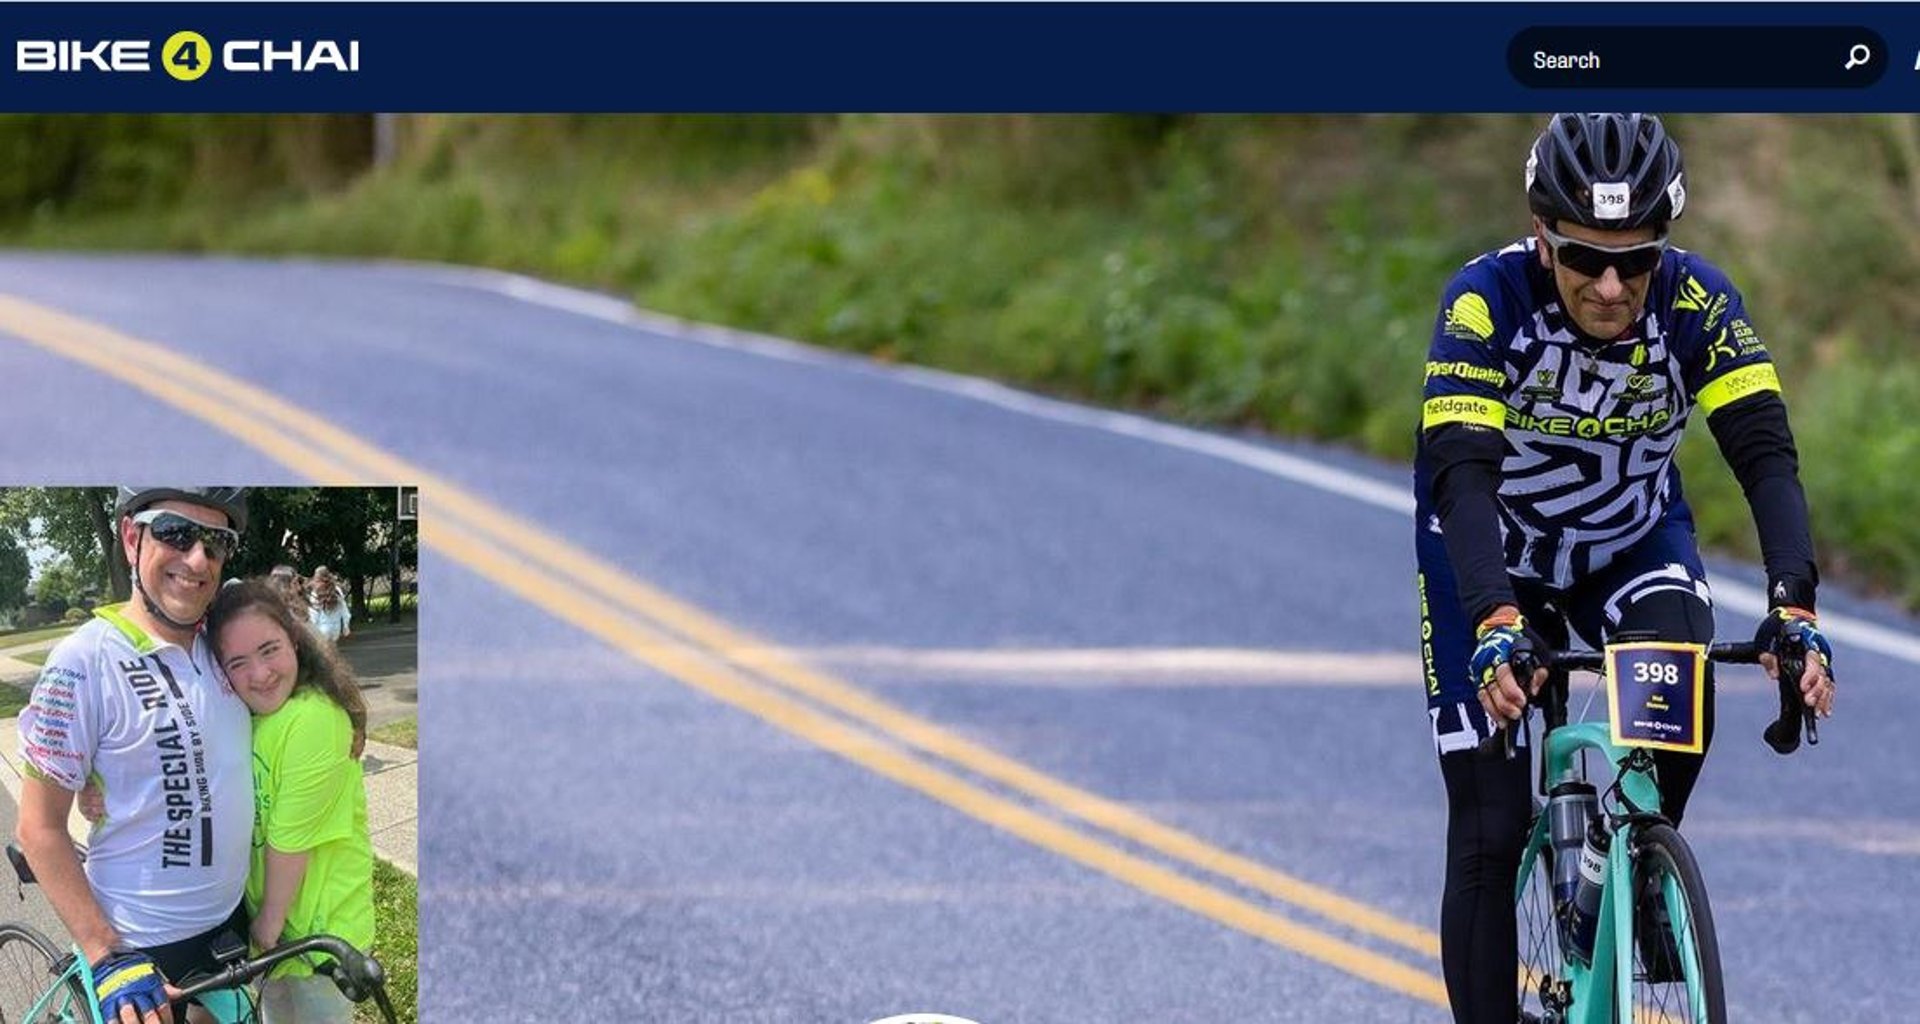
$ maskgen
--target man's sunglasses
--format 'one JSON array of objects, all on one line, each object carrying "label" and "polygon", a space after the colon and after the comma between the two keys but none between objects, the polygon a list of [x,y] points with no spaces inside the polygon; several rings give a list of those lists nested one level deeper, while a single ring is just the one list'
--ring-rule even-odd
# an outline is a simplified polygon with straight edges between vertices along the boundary
[{"label": "man's sunglasses", "polygon": [[1649,242],[1620,247],[1609,247],[1567,237],[1543,226],[1542,230],[1556,262],[1586,277],[1601,277],[1609,266],[1614,267],[1622,279],[1629,279],[1649,273],[1657,267],[1670,241],[1665,234]]},{"label": "man's sunglasses", "polygon": [[183,553],[191,552],[196,542],[203,545],[209,558],[221,561],[227,560],[237,549],[240,543],[240,535],[232,529],[204,524],[178,513],[166,510],[147,510],[132,516],[134,523],[145,526],[155,539]]}]

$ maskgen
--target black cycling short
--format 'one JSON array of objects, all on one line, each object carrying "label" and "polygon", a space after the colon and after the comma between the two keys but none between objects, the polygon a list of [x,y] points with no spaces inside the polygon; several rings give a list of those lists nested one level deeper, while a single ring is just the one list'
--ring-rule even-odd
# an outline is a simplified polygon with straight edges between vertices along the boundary
[{"label": "black cycling short", "polygon": [[212,953],[215,942],[223,933],[230,933],[242,942],[246,942],[250,922],[242,904],[235,907],[228,919],[200,934],[175,942],[137,950],[151,958],[169,983],[178,987],[197,976],[216,974],[222,967]]}]

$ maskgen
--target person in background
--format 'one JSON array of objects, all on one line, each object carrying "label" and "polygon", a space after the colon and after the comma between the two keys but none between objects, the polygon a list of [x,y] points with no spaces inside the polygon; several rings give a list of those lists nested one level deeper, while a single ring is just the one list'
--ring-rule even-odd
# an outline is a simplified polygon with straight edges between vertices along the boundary
[{"label": "person in background", "polygon": [[273,567],[269,576],[269,581],[280,594],[290,609],[302,622],[307,619],[309,602],[306,593],[306,584],[299,576],[297,570],[291,565],[281,564]]},{"label": "person in background", "polygon": [[[208,611],[207,631],[219,663],[251,712],[255,811],[251,869],[246,880],[246,905],[251,918],[250,939],[257,952],[310,934],[334,934],[366,951],[374,939],[372,856],[360,755],[365,741],[367,712],[354,676],[315,632],[297,624],[274,585],[254,579],[222,591]],[[310,964],[289,960],[261,985],[262,1024],[349,1024],[353,1007],[328,977],[315,975]]]},{"label": "person in background", "polygon": [[320,566],[315,571],[310,589],[308,620],[315,632],[332,644],[351,636],[351,609],[339,580],[327,566]]}]

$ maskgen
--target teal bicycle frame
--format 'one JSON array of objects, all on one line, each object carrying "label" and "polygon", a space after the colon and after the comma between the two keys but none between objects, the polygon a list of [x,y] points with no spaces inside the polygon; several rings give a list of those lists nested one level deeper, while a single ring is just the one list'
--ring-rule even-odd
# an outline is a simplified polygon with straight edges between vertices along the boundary
[{"label": "teal bicycle frame", "polygon": [[[314,970],[328,973],[345,997],[356,1004],[372,998],[386,1024],[395,1024],[395,1013],[385,989],[386,973],[377,960],[335,935],[315,934],[284,941],[256,957],[241,960],[242,947],[229,951],[209,950],[222,965],[211,975],[195,975],[175,985],[181,1000],[194,999],[220,1024],[247,1024],[258,1019],[258,1004],[246,987],[256,978],[264,977],[286,960],[318,954],[327,957]],[[63,956],[54,943],[32,926],[21,922],[0,923],[0,945],[16,940],[32,948],[36,963],[45,963],[54,980],[36,997],[24,1019],[39,1024],[102,1024],[91,965],[76,944]],[[17,845],[10,844],[4,849],[22,888],[36,882],[31,867]],[[12,1007],[0,1005],[0,1022],[15,1020]]]},{"label": "teal bicycle frame", "polygon": [[[1630,892],[1637,814],[1609,815],[1617,820],[1609,853],[1589,966],[1571,957],[1564,958],[1572,993],[1570,1024],[1613,1024],[1616,1008],[1632,1003],[1633,968],[1631,956],[1615,955],[1622,936],[1630,949],[1634,933],[1633,899],[1616,899],[1617,894]],[[1651,772],[1652,760],[1644,751],[1613,745],[1607,722],[1570,723],[1547,732],[1542,778],[1557,780],[1579,777],[1574,764],[1581,751],[1591,750],[1604,754],[1618,769],[1617,788],[1629,807],[1649,811],[1659,808],[1659,793]],[[1516,884],[1515,901],[1524,900],[1536,861],[1549,844],[1549,816],[1539,814],[1525,847]],[[1693,963],[1692,933],[1685,918],[1684,902],[1671,890],[1665,894],[1684,963]],[[1698,978],[1689,973],[1686,979],[1690,1006],[1701,1006]]]},{"label": "teal bicycle frame", "polygon": [[[1567,673],[1572,670],[1601,671],[1601,654],[1577,653],[1542,654],[1544,661],[1530,658],[1530,666],[1553,667],[1543,693],[1546,725],[1540,768],[1540,791],[1544,794],[1561,781],[1584,780],[1582,755],[1589,750],[1603,755],[1617,769],[1614,784],[1599,794],[1599,811],[1613,828],[1589,961],[1583,963],[1561,946],[1559,963],[1548,966],[1554,980],[1565,980],[1566,989],[1552,993],[1555,1008],[1564,1008],[1566,1024],[1608,1024],[1633,1015],[1635,909],[1633,895],[1635,860],[1641,856],[1641,833],[1650,826],[1666,826],[1650,749],[1617,745],[1607,721],[1567,722]],[[1698,922],[1673,872],[1662,873],[1662,894],[1692,1015],[1700,1023],[1721,1011],[1707,1006],[1723,997],[1717,946],[1707,950],[1702,943],[1712,941],[1710,915]],[[1814,718],[1797,688],[1807,654],[1797,635],[1779,649],[1780,713],[1762,736],[1777,753],[1788,754],[1798,747],[1803,729],[1810,744],[1819,742]],[[1550,815],[1539,813],[1524,847],[1514,892],[1516,907],[1525,906],[1543,851],[1550,849]],[[1751,642],[1714,645],[1704,653],[1713,662],[1755,664],[1761,653]],[[1547,929],[1561,927],[1550,884],[1546,896]],[[1508,758],[1515,755],[1513,733],[1517,722],[1501,732]],[[1625,634],[1614,638],[1615,644],[1629,640]]]}]

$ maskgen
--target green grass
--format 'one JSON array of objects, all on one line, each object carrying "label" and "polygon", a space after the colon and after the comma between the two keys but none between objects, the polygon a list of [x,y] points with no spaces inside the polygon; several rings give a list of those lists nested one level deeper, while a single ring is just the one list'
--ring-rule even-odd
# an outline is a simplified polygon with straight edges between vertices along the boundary
[{"label": "green grass", "polygon": [[8,648],[63,637],[78,628],[79,623],[64,623],[56,625],[10,633],[0,633],[0,649]]},{"label": "green grass", "polygon": [[418,732],[417,719],[407,718],[385,724],[370,731],[368,735],[372,741],[418,750]]},{"label": "green grass", "polygon": [[26,688],[7,684],[0,684],[0,718],[13,718],[18,716],[20,712],[29,702],[30,690]]},{"label": "green grass", "polygon": [[[377,616],[384,617],[388,612],[390,603],[389,596],[383,595],[368,598],[366,602],[368,617]],[[403,594],[401,600],[401,608],[403,619],[409,611],[417,611],[418,605],[417,594]]]},{"label": "green grass", "polygon": [[51,649],[47,649],[11,655],[17,660],[35,665],[44,665],[47,657],[51,654]]},{"label": "green grass", "polygon": [[[416,880],[384,861],[376,860],[374,870],[374,891],[376,922],[376,935],[373,952],[387,974],[387,988],[398,1021],[407,1024],[418,1021],[417,1007],[418,913]],[[355,1022],[370,1024],[380,1021],[378,1010],[371,1001],[355,1008]]]}]

